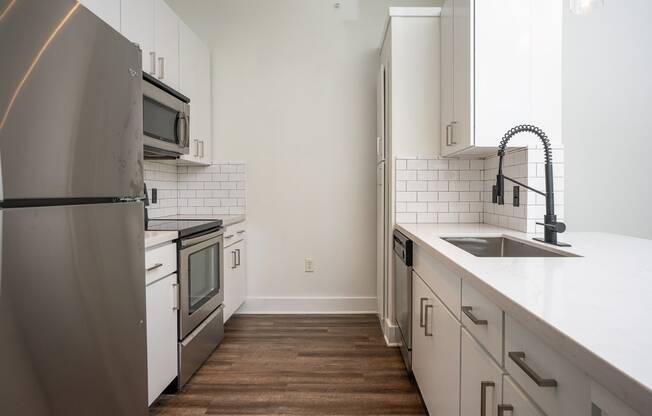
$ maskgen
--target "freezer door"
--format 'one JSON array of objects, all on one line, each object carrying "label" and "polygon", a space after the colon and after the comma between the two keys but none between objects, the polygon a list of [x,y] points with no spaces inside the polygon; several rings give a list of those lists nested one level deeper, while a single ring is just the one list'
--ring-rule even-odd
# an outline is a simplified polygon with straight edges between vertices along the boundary
[{"label": "freezer door", "polygon": [[141,53],[136,46],[73,0],[23,0],[14,2],[0,2],[6,6],[0,25],[0,53],[0,147],[4,200],[59,198],[102,198],[120,196],[141,196],[143,176]]},{"label": "freezer door", "polygon": [[2,241],[0,290],[0,415],[107,415],[147,415],[147,373],[144,245],[142,202],[130,203],[6,209],[0,210]]}]

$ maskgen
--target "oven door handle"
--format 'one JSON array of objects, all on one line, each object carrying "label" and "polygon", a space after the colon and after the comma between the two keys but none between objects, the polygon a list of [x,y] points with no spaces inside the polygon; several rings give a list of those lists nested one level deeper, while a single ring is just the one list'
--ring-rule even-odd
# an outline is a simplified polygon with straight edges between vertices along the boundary
[{"label": "oven door handle", "polygon": [[223,234],[223,231],[216,231],[218,232],[214,232],[193,238],[185,239],[186,240],[181,240],[181,247],[188,247],[212,239],[216,238]]}]

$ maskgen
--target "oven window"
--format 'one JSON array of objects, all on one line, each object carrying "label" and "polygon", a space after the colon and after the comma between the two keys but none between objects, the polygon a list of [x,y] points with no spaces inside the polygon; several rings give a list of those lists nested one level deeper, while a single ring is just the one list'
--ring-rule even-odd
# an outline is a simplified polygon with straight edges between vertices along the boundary
[{"label": "oven window", "polygon": [[143,100],[143,130],[145,135],[152,137],[171,143],[177,143],[177,133],[178,111],[172,109],[144,95]]},{"label": "oven window", "polygon": [[219,270],[219,264],[218,245],[216,244],[189,255],[189,314],[193,313],[220,291]]}]

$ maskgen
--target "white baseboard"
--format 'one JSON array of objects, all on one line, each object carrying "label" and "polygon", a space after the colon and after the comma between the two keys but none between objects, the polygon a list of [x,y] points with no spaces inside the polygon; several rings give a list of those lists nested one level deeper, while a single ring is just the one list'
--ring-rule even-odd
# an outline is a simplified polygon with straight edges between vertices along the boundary
[{"label": "white baseboard", "polygon": [[376,310],[377,306],[376,297],[248,297],[243,306],[236,312],[239,314],[377,314]]},{"label": "white baseboard", "polygon": [[385,341],[387,345],[393,347],[397,347],[401,345],[400,336],[398,326],[386,319],[380,323],[383,330]]}]

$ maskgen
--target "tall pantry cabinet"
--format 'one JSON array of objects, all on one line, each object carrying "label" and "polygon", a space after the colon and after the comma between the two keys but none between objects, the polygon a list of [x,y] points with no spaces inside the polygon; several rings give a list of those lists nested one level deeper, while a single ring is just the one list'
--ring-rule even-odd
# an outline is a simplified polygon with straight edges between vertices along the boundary
[{"label": "tall pantry cabinet", "polygon": [[378,313],[384,333],[390,343],[396,340],[393,299],[392,232],[395,223],[394,194],[395,172],[395,158],[400,157],[431,156],[439,153],[439,115],[440,107],[439,90],[440,46],[439,7],[415,7],[411,8],[390,8],[380,49],[380,58],[377,76],[377,136],[375,141],[377,158],[377,283]]}]

